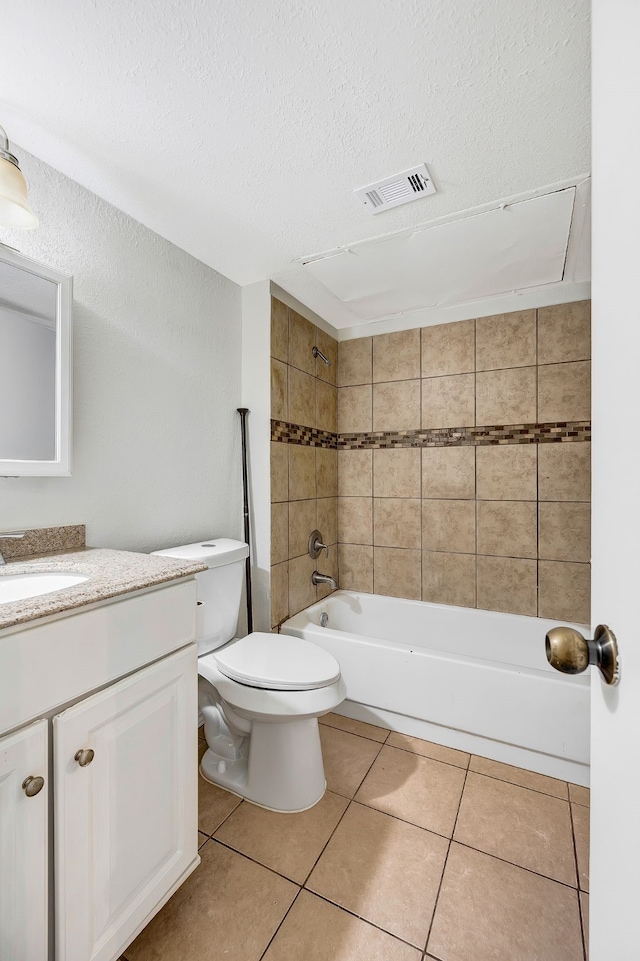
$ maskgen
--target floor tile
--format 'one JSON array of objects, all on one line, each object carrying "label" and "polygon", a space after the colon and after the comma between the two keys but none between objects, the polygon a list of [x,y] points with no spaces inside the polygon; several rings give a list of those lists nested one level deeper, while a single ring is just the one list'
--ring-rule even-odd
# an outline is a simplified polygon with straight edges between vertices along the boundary
[{"label": "floor tile", "polygon": [[590,811],[587,807],[572,803],[571,809],[573,824],[578,871],[579,886],[581,890],[589,892],[589,835]]},{"label": "floor tile", "polygon": [[590,789],[580,785],[569,783],[569,795],[571,802],[581,804],[588,807],[590,806]]},{"label": "floor tile", "polygon": [[[235,810],[241,803],[242,799],[218,787],[199,775],[198,780],[198,829],[209,836],[216,830],[229,814]],[[207,749],[205,741],[199,745],[199,760]]]},{"label": "floor tile", "polygon": [[305,886],[310,889],[391,933],[421,948],[425,946],[448,848],[447,840],[413,825],[352,802]]},{"label": "floor tile", "polygon": [[465,772],[453,766],[384,745],[356,796],[357,801],[442,835],[450,837],[453,829],[465,778]]},{"label": "floor tile", "polygon": [[214,841],[210,841],[202,848],[202,863],[125,952],[128,961],[220,961],[258,961],[293,901],[298,890],[297,886]]},{"label": "floor tile", "polygon": [[469,770],[528,788],[536,791],[567,800],[568,796],[568,790],[566,782],[517,767],[481,757],[473,755],[470,762]]},{"label": "floor tile", "polygon": [[577,886],[570,813],[568,802],[512,784],[470,772],[466,781],[454,836],[457,841],[566,884]]},{"label": "floor tile", "polygon": [[334,830],[349,803],[346,798],[327,792],[319,803],[307,811],[293,814],[273,813],[250,803],[242,803],[215,833],[215,838],[253,859],[300,884],[304,882]]},{"label": "floor tile", "polygon": [[378,726],[333,713],[329,713],[319,718],[320,723],[350,733],[371,739],[382,743],[386,741],[390,733],[388,730]]},{"label": "floor tile", "polygon": [[466,769],[469,763],[470,757],[468,753],[447,747],[415,737],[395,732],[392,732],[386,742],[388,746],[393,747]]},{"label": "floor tile", "polygon": [[198,830],[198,849],[200,849],[204,843],[206,843],[209,839],[209,835],[206,834]]},{"label": "floor tile", "polygon": [[453,842],[448,858],[428,946],[429,953],[444,961],[582,961],[583,956],[577,891],[474,850],[461,847]]},{"label": "floor tile", "polygon": [[580,894],[581,918],[582,918],[583,936],[585,947],[587,961],[589,958],[589,941],[588,937],[589,933],[589,895],[581,890]]},{"label": "floor tile", "polygon": [[366,961],[420,961],[421,955],[417,950],[308,892],[302,891],[278,932],[265,955],[263,961]]},{"label": "floor tile", "polygon": [[331,792],[352,798],[380,750],[380,744],[371,740],[320,724],[320,734],[327,787]]}]

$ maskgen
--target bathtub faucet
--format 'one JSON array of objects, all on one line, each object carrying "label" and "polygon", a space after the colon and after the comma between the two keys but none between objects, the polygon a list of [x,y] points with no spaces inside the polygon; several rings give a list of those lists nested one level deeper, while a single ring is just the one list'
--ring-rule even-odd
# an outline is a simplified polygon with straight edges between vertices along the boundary
[{"label": "bathtub faucet", "polygon": [[317,570],[312,573],[311,577],[313,585],[320,585],[320,584],[329,586],[333,590],[338,590],[338,585],[336,579],[329,575],[320,573]]}]

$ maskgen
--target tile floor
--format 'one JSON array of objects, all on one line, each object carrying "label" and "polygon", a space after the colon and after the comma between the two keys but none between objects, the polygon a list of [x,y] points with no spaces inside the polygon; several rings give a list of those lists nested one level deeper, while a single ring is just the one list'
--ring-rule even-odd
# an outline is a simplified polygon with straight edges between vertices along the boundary
[{"label": "tile floor", "polygon": [[307,813],[287,815],[269,813],[200,779],[199,820],[202,864],[126,951],[124,961],[585,961],[587,954],[589,791],[581,787],[330,714],[320,724],[328,789],[322,801]]}]

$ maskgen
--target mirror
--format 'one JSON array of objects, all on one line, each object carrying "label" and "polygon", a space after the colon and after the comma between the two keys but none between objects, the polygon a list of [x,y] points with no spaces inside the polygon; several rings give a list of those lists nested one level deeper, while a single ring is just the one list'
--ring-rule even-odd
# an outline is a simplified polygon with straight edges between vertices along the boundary
[{"label": "mirror", "polygon": [[0,247],[0,476],[70,475],[71,416],[71,278],[1,245]]}]

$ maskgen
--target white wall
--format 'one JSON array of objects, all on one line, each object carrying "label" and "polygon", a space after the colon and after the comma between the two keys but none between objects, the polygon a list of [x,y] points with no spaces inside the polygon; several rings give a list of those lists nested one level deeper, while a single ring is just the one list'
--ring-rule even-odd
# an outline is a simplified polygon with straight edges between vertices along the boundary
[{"label": "white wall", "polygon": [[251,410],[247,416],[249,461],[250,502],[252,553],[252,573],[254,630],[270,631],[270,575],[271,553],[270,460],[271,415],[270,384],[270,334],[271,300],[270,283],[266,281],[242,287],[242,405]]},{"label": "white wall", "polygon": [[240,536],[242,529],[239,421],[241,370],[241,295],[236,285],[55,170],[15,148],[30,186],[30,200],[41,221],[38,230],[27,232],[0,228],[0,241],[74,277],[74,441],[72,477],[0,479],[0,530],[86,522],[88,544],[144,551],[215,535]]}]

